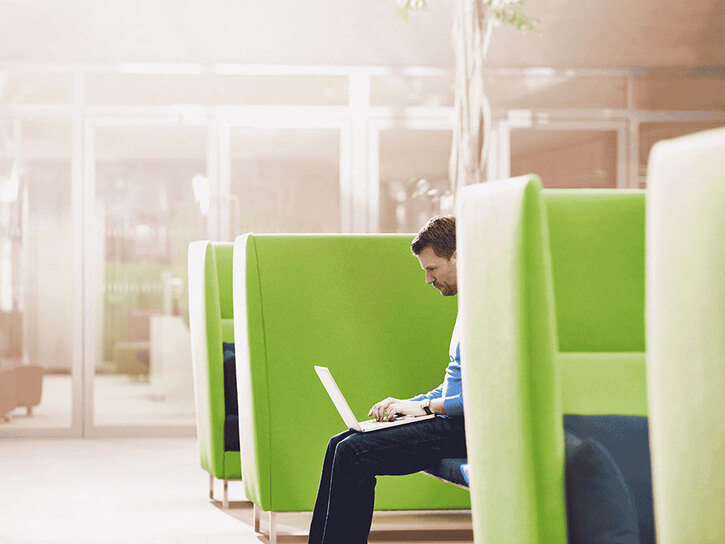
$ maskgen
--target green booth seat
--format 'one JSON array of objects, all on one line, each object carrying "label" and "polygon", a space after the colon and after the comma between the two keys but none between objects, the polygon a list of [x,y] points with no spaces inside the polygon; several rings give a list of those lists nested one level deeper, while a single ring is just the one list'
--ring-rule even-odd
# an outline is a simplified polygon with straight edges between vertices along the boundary
[{"label": "green booth seat", "polygon": [[647,324],[649,389],[657,534],[660,544],[679,544],[684,542],[725,543],[725,127],[657,143],[650,154],[648,173],[647,262]]},{"label": "green booth seat", "polygon": [[[261,510],[269,513],[270,540],[276,539],[274,512],[312,511],[316,497],[327,441],[347,429],[314,371],[314,365],[328,366],[358,420],[365,420],[370,406],[388,396],[407,398],[439,386],[448,362],[448,349],[457,311],[456,297],[443,297],[424,281],[424,274],[410,248],[413,235],[246,235],[236,238],[234,249],[234,298],[241,446],[243,451],[242,466],[246,496],[255,504],[255,526],[258,530]],[[421,474],[379,477],[376,489],[376,510],[415,510],[468,509],[471,501],[467,491]]]},{"label": "green booth seat", "polygon": [[242,479],[236,410],[236,381],[233,375],[233,360],[225,362],[224,343],[234,345],[234,319],[232,297],[232,266],[233,244],[204,241],[190,243],[188,254],[189,314],[194,382],[197,435],[202,468],[210,474],[210,499],[214,498],[213,490],[215,478],[223,481],[223,507],[228,508],[228,481]]},{"label": "green booth seat", "polygon": [[[457,206],[459,295],[462,324],[462,369],[474,537],[477,544],[567,544],[567,528],[564,478],[565,460],[564,419],[585,415],[647,415],[644,327],[644,247],[645,197],[642,191],[587,190],[543,190],[536,175],[467,186],[459,192]],[[651,491],[642,493],[651,525]],[[646,419],[628,418],[637,420],[646,444]],[[649,455],[645,444],[643,456],[648,466]]]}]

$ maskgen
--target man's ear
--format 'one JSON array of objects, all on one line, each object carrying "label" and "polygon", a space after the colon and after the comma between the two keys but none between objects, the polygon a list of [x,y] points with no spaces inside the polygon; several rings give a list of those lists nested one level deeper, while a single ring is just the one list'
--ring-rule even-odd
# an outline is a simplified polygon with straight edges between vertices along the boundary
[{"label": "man's ear", "polygon": [[457,251],[458,250],[454,251],[449,259],[450,260],[456,261],[457,257]]}]

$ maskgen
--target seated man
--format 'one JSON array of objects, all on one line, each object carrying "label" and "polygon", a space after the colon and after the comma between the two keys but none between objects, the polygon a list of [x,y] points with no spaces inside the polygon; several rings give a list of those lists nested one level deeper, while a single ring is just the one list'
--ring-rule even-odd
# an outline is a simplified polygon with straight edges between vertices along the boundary
[{"label": "seated man", "polygon": [[[450,346],[450,359],[443,382],[438,388],[407,400],[402,400],[390,397],[374,405],[368,414],[378,420],[393,420],[399,416],[417,416],[433,413],[438,417],[366,433],[348,430],[330,439],[325,456],[322,474],[309,534],[309,543],[354,544],[367,542],[373,512],[376,475],[400,475],[414,473],[438,464],[443,457],[466,457],[461,379],[461,368],[458,323],[456,323]],[[429,219],[413,241],[411,247],[425,273],[426,284],[432,284],[445,296],[457,295],[456,247],[455,218],[446,216]]]}]

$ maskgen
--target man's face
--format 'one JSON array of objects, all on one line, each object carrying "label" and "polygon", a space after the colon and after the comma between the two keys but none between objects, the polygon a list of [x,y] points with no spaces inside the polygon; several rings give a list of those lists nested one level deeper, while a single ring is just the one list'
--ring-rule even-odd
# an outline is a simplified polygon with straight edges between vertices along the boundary
[{"label": "man's face", "polygon": [[431,246],[426,246],[417,256],[421,266],[425,272],[426,278],[426,284],[431,284],[440,291],[443,296],[452,296],[457,294],[457,284],[456,251],[451,255],[450,259],[443,257],[437,256]]}]

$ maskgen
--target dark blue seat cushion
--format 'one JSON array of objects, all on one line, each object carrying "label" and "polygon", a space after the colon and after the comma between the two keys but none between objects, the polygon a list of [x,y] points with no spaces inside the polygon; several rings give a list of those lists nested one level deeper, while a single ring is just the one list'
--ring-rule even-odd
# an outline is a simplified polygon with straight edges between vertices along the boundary
[{"label": "dark blue seat cushion", "polygon": [[224,447],[225,451],[240,451],[239,442],[238,411],[237,390],[235,356],[235,344],[223,342],[223,349],[224,392],[225,404]]},{"label": "dark blue seat cushion", "polygon": [[238,415],[230,415],[225,417],[224,428],[224,437],[225,451],[240,451],[239,426]]},{"label": "dark blue seat cushion", "polygon": [[568,444],[575,440],[575,445],[567,448],[565,484],[567,516],[568,540],[569,544],[639,544],[639,534],[636,511],[631,493],[616,463],[604,447],[596,441],[591,439],[580,440],[567,437]]},{"label": "dark blue seat cushion", "polygon": [[467,458],[443,458],[437,466],[425,470],[425,472],[439,478],[464,486],[468,487],[468,483],[464,476],[462,468],[465,464],[467,468]]},{"label": "dark blue seat cushion", "polygon": [[651,473],[647,418],[628,416],[588,416],[566,415],[564,421],[566,443],[566,480],[567,520],[571,544],[627,543],[655,544]]},{"label": "dark blue seat cushion", "polygon": [[[566,447],[565,475],[569,544],[655,544],[648,424],[647,418],[628,416],[589,416],[565,415],[564,420]],[[469,485],[466,477],[468,469],[467,458],[448,458],[441,460],[440,465],[424,471],[434,476],[465,486]]]}]

